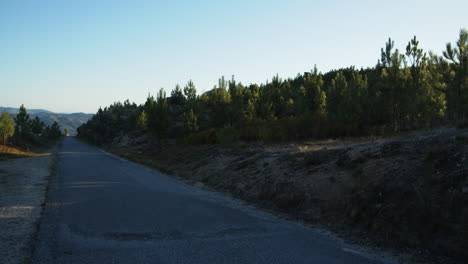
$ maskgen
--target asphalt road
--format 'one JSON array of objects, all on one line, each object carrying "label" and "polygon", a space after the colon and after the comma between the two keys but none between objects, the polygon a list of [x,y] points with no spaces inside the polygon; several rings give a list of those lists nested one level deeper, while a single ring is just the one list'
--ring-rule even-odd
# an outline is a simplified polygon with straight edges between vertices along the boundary
[{"label": "asphalt road", "polygon": [[207,191],[188,185],[154,170],[120,159],[70,137],[65,137],[55,175],[50,185],[49,195],[38,237],[32,263],[224,263],[369,263],[389,263],[373,255],[361,252],[349,245],[297,223],[280,219],[217,193]]}]

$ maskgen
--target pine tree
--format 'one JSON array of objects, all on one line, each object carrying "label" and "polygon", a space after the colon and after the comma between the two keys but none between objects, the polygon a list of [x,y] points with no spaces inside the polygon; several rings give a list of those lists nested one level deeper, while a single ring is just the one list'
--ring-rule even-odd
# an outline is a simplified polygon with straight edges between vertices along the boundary
[{"label": "pine tree", "polygon": [[199,129],[198,123],[198,119],[196,115],[193,110],[192,108],[189,112],[184,113],[183,118],[184,116],[184,130],[186,134],[190,134],[198,131]]},{"label": "pine tree", "polygon": [[328,102],[328,112],[330,120],[340,122],[347,122],[347,114],[348,102],[346,102],[347,98],[345,98],[345,94],[348,89],[348,84],[346,78],[340,70],[332,81],[329,89],[327,94]]},{"label": "pine tree", "polygon": [[193,84],[192,80],[189,80],[186,86],[185,86],[183,91],[186,98],[188,102],[193,103],[196,99],[196,89],[194,83]]},{"label": "pine tree", "polygon": [[318,71],[317,67],[314,67],[312,73],[304,76],[305,99],[305,103],[309,112],[314,119],[322,119],[326,117],[327,99],[326,93],[323,90],[324,86],[324,82],[322,76]]},{"label": "pine tree", "polygon": [[17,134],[24,137],[25,136],[30,132],[31,132],[31,124],[30,117],[24,105],[21,105],[18,113],[15,118],[15,125],[16,123],[15,131],[17,131]]},{"label": "pine tree", "polygon": [[31,122],[31,130],[34,134],[38,135],[42,133],[45,125],[44,124],[37,115]]},{"label": "pine tree", "polygon": [[202,95],[202,101],[205,105],[208,110],[210,115],[210,119],[212,126],[217,127],[222,127],[226,124],[231,123],[232,119],[232,112],[230,106],[232,100],[231,95],[227,89],[228,84],[222,76],[218,81],[218,86],[216,86],[210,91]]},{"label": "pine tree", "polygon": [[452,119],[464,119],[468,117],[468,104],[466,103],[468,100],[468,30],[464,29],[460,30],[459,39],[456,44],[456,47],[452,47],[452,43],[447,43],[446,48],[442,55],[451,63],[454,74],[454,79],[448,88],[448,106]]},{"label": "pine tree", "polygon": [[352,75],[348,83],[348,89],[345,93],[346,107],[346,118],[347,122],[354,124],[355,126],[359,126],[363,124],[366,118],[365,116],[366,110],[368,106],[368,81],[367,76],[363,75],[356,71],[353,71]]},{"label": "pine tree", "polygon": [[56,121],[55,120],[51,127],[47,129],[48,131],[48,136],[50,139],[54,139],[54,140],[59,138],[63,135],[62,134],[60,127]]},{"label": "pine tree", "polygon": [[256,110],[255,105],[252,101],[252,99],[248,99],[247,104],[244,110],[243,115],[243,119],[246,121],[251,121],[255,120],[256,116]]},{"label": "pine tree", "polygon": [[426,55],[423,50],[418,47],[419,43],[415,35],[408,43],[406,50],[406,55],[409,60],[411,64],[410,69],[410,80],[407,84],[405,90],[409,98],[417,99],[417,102],[409,103],[408,112],[409,118],[410,123],[414,123],[423,113],[421,112],[425,111],[424,107],[427,103],[426,99],[429,99],[425,95],[430,87],[424,83],[426,82],[427,76],[423,76],[427,73],[426,68]]},{"label": "pine tree", "polygon": [[396,49],[393,52],[394,42],[390,39],[386,44],[386,48],[381,51],[382,66],[380,78],[382,83],[381,90],[381,101],[383,113],[382,113],[385,117],[384,122],[390,125],[394,131],[400,131],[405,117],[408,111],[409,106],[412,102],[408,92],[406,89],[406,83],[409,78],[409,70],[401,66],[405,66],[405,56]]},{"label": "pine tree", "polygon": [[148,118],[146,113],[144,109],[139,115],[137,121],[137,128],[140,129],[146,129],[147,127],[147,118]]},{"label": "pine tree", "polygon": [[181,86],[177,84],[175,88],[171,91],[171,103],[177,105],[181,106],[185,103],[186,99],[182,90],[180,87]]},{"label": "pine tree", "polygon": [[168,136],[169,126],[170,125],[169,120],[169,113],[168,104],[165,91],[161,88],[158,93],[157,97],[155,102],[153,97],[148,97],[147,102],[149,110],[148,111],[147,127],[152,134],[160,140],[165,138]]}]

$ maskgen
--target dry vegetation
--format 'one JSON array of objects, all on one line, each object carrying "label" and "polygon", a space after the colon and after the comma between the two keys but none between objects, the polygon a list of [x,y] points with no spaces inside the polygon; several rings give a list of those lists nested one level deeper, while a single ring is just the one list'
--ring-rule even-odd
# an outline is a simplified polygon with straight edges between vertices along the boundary
[{"label": "dry vegetation", "polygon": [[450,260],[459,261],[468,258],[468,207],[468,162],[466,158],[468,143],[468,130],[443,129],[438,131],[417,133],[403,137],[375,140],[334,140],[285,144],[239,144],[228,147],[210,146],[167,146],[157,153],[133,151],[129,147],[112,149],[117,154],[159,169],[193,184],[208,186],[216,190],[225,192],[261,207],[283,213],[290,217],[314,224],[325,224],[328,228],[348,236],[370,239],[374,244],[406,251],[428,253],[431,260],[442,261]]},{"label": "dry vegetation", "polygon": [[0,146],[0,160],[4,160],[14,158],[20,158],[33,156],[38,154],[33,152],[20,149],[20,148],[8,146],[2,146],[4,145]]}]

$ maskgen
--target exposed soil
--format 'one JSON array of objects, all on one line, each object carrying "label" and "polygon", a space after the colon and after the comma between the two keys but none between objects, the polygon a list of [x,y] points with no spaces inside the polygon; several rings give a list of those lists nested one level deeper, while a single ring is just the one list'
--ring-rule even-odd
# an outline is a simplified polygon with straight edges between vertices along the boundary
[{"label": "exposed soil", "polygon": [[402,137],[377,140],[332,140],[270,145],[256,144],[238,144],[230,147],[210,146],[166,146],[159,152],[132,151],[132,147],[119,147],[115,145],[110,150],[119,155],[159,169],[194,184],[225,192],[259,206],[285,214],[290,217],[310,223],[322,225],[347,237],[370,241],[374,245],[396,249],[401,252],[418,252],[417,259],[425,261],[463,263],[468,257],[468,166],[468,130],[442,129],[437,131],[416,133]]}]

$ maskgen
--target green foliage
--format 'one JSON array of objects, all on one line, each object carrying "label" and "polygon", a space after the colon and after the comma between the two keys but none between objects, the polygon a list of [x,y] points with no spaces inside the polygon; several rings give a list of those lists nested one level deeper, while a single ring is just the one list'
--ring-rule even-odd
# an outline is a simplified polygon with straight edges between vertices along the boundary
[{"label": "green foliage", "polygon": [[448,43],[442,57],[422,50],[416,37],[411,38],[404,51],[400,52],[391,38],[387,41],[376,66],[368,69],[345,68],[322,73],[315,66],[312,71],[299,74],[294,78],[282,79],[277,75],[265,83],[245,86],[235,80],[234,76],[228,81],[223,77],[219,78],[217,85],[198,96],[194,84],[191,80],[182,88],[178,85],[172,90],[170,98],[166,98],[164,90],[160,90],[155,98],[149,95],[144,105],[137,106],[127,101],[122,104],[118,102],[104,109],[100,109],[90,121],[78,129],[79,135],[87,138],[96,143],[109,143],[115,135],[141,128],[159,139],[169,138],[178,139],[188,144],[230,143],[237,140],[284,141],[328,137],[378,135],[422,128],[430,128],[459,120],[468,119],[468,34],[466,30],[461,30],[458,42],[454,45]]},{"label": "green foliage", "polygon": [[8,137],[10,137],[14,135],[15,130],[14,121],[6,111],[2,111],[0,117],[0,135],[2,138],[3,145],[7,144]]},{"label": "green foliage", "polygon": [[213,128],[191,134],[185,138],[181,141],[183,144],[192,145],[216,144],[219,143],[217,130]]},{"label": "green foliage", "polygon": [[53,139],[54,140],[60,138],[62,135],[61,129],[57,122],[54,122],[50,128],[46,129],[47,132],[46,135],[49,139]]},{"label": "green foliage", "polygon": [[197,98],[195,85],[194,84],[192,81],[193,80],[189,80],[186,86],[185,86],[183,91],[186,98],[189,103],[193,103],[196,99]]},{"label": "green foliage", "polygon": [[158,93],[156,100],[152,97],[148,97],[147,101],[145,105],[145,110],[148,114],[147,123],[147,127],[151,134],[159,139],[163,139],[168,136],[169,126],[170,125],[169,120],[169,112],[168,103],[164,89],[161,88]]},{"label": "green foliage", "polygon": [[184,113],[184,128],[185,134],[191,134],[196,132],[199,130],[198,119],[196,115],[193,110],[192,108],[189,112]]},{"label": "green foliage", "polygon": [[218,82],[218,86],[216,86],[211,90],[201,96],[201,99],[206,108],[209,113],[209,118],[211,122],[211,126],[216,127],[222,127],[226,124],[230,124],[232,121],[232,109],[230,106],[232,99],[231,94],[226,90],[227,84],[223,76]]},{"label": "green foliage", "polygon": [[21,105],[19,111],[14,120],[16,125],[15,127],[15,131],[17,131],[17,134],[22,137],[26,136],[30,131],[31,133],[31,122],[30,117],[24,105]]},{"label": "green foliage", "polygon": [[237,129],[230,125],[227,125],[225,126],[219,130],[218,135],[219,142],[222,144],[229,145],[235,142],[239,139],[239,133]]},{"label": "green foliage", "polygon": [[182,90],[178,84],[177,84],[173,91],[172,89],[171,96],[171,103],[175,105],[179,105],[179,106],[184,104],[186,100],[186,99]]},{"label": "green foliage", "polygon": [[312,74],[308,74],[304,76],[304,92],[299,95],[305,95],[305,101],[306,111],[310,112],[314,117],[319,118],[323,118],[327,115],[326,111],[327,101],[327,96],[324,90],[323,92],[324,86],[324,82],[321,74],[319,74],[317,67],[314,67]]},{"label": "green foliage", "polygon": [[146,113],[144,109],[139,115],[137,121],[137,128],[140,129],[146,129],[147,127],[147,120],[148,118]]},{"label": "green foliage", "polygon": [[40,119],[37,115],[31,122],[31,130],[34,134],[38,135],[42,133],[44,129],[45,125]]},{"label": "green foliage", "polygon": [[468,38],[468,30],[462,29],[460,32],[459,39],[453,48],[452,43],[447,43],[446,48],[442,55],[451,63],[451,73],[453,76],[453,81],[448,86],[447,95],[449,115],[454,119],[467,118],[468,114]]}]

